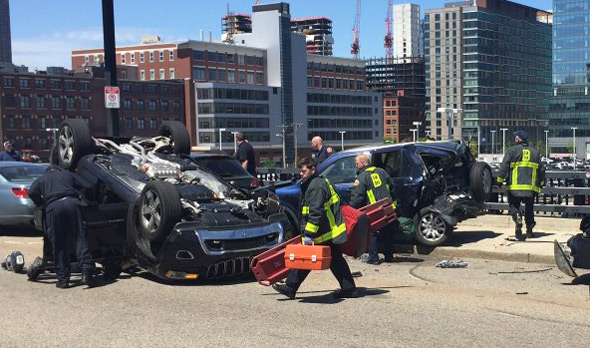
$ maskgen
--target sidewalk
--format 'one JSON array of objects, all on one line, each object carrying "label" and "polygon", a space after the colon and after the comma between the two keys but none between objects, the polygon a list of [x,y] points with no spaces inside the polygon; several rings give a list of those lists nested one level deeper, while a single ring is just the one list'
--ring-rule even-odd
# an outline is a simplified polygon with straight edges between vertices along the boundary
[{"label": "sidewalk", "polygon": [[414,247],[415,252],[442,258],[456,257],[493,259],[509,261],[543,263],[554,264],[553,241],[565,242],[572,236],[580,232],[579,228],[580,218],[572,219],[553,217],[535,217],[537,224],[534,231],[538,237],[523,242],[505,239],[509,237],[514,238],[514,224],[509,215],[484,215],[475,219],[471,219],[458,224],[447,245],[435,248],[427,248],[420,246]]}]

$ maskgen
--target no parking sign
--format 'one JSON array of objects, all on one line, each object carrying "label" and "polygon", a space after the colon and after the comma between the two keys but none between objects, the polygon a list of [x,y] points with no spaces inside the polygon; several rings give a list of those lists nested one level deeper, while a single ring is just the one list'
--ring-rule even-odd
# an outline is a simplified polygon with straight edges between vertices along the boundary
[{"label": "no parking sign", "polygon": [[105,107],[108,108],[120,108],[120,92],[119,87],[109,86],[104,87],[105,93]]}]

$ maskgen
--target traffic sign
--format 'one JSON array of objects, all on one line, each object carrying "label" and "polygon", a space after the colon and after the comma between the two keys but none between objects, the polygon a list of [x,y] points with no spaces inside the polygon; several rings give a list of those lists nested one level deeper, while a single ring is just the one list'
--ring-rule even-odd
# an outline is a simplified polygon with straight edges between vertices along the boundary
[{"label": "traffic sign", "polygon": [[120,92],[119,87],[113,86],[105,86],[104,90],[105,92],[105,107],[108,108],[120,108]]}]

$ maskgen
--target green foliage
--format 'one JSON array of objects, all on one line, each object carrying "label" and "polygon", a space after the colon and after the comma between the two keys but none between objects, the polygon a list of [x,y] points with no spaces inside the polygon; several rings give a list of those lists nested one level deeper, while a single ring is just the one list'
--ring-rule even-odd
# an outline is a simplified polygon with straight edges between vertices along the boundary
[{"label": "green foliage", "polygon": [[264,164],[264,167],[268,168],[272,168],[275,167],[275,161],[273,157],[269,157],[271,158],[268,158]]},{"label": "green foliage", "polygon": [[393,144],[397,143],[396,139],[390,138],[383,138],[383,143],[386,144]]}]

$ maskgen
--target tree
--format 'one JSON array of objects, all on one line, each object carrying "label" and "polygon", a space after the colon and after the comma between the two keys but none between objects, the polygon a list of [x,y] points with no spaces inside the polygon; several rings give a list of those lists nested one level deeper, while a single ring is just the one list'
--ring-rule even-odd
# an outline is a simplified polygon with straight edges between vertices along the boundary
[{"label": "tree", "polygon": [[383,138],[383,143],[386,144],[393,144],[397,143],[396,139],[392,138]]},{"label": "tree", "polygon": [[568,153],[572,154],[574,151],[574,147],[573,140],[570,140],[568,143],[567,149]]}]

